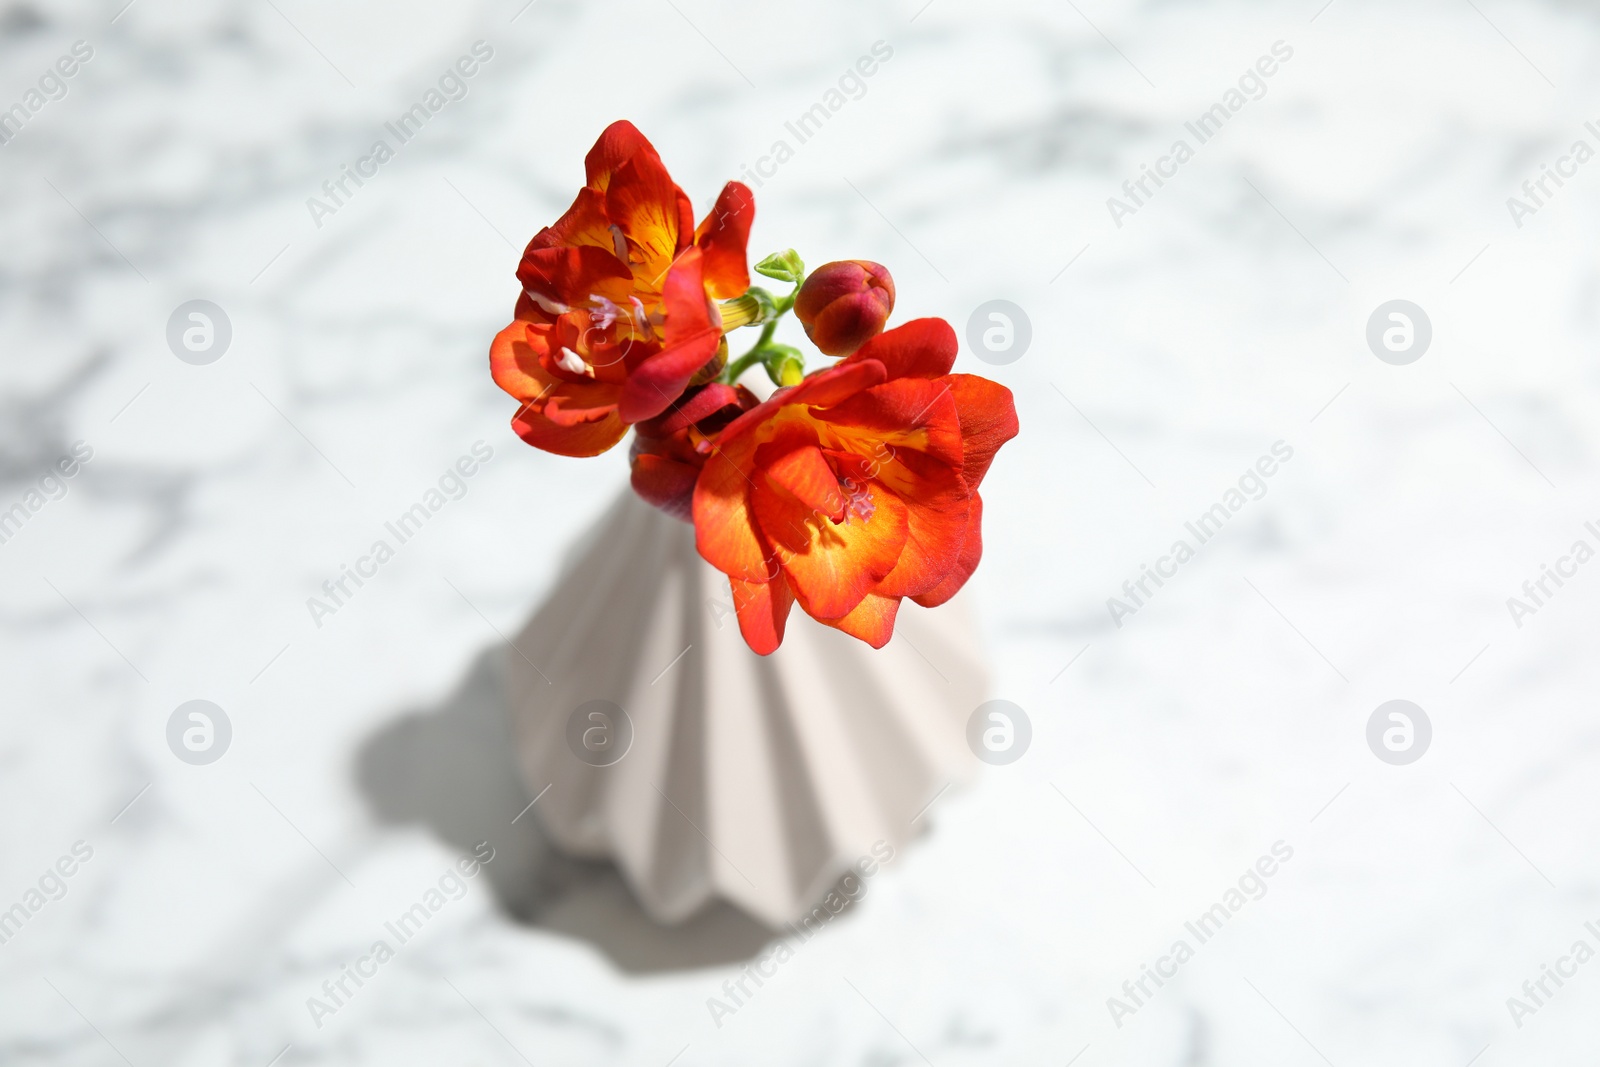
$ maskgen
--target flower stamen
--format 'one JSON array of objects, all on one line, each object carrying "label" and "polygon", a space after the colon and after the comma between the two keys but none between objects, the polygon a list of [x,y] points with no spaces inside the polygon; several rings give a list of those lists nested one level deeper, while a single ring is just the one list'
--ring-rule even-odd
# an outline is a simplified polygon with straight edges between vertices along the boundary
[{"label": "flower stamen", "polygon": [[843,512],[842,524],[849,525],[853,516],[860,519],[863,523],[870,521],[876,510],[876,506],[872,500],[868,487],[863,483],[857,483],[851,478],[842,479],[841,486],[847,496]]},{"label": "flower stamen", "polygon": [[591,293],[589,299],[594,303],[590,313],[590,317],[592,324],[602,329],[609,329],[617,320],[621,309],[611,300],[601,295]]},{"label": "flower stamen", "polygon": [[534,290],[524,288],[524,293],[535,303],[547,312],[553,315],[560,315],[572,311],[571,307]]},{"label": "flower stamen", "polygon": [[592,377],[593,373],[588,364],[577,353],[562,345],[556,362],[558,366],[570,373],[588,376]]}]

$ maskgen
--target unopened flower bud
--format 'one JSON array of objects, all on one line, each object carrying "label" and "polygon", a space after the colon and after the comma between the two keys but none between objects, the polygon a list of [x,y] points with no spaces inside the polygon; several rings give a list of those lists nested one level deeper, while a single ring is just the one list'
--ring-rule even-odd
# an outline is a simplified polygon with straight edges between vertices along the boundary
[{"label": "unopened flower bud", "polygon": [[814,344],[827,355],[839,357],[848,355],[882,331],[893,308],[895,291],[891,275],[882,265],[868,261],[837,261],[820,266],[808,276],[795,299],[794,312]]},{"label": "unopened flower bud", "polygon": [[769,376],[775,385],[782,387],[790,387],[798,384],[804,379],[805,367],[803,356],[799,350],[787,345],[773,345],[773,354],[766,361]]},{"label": "unopened flower bud", "polygon": [[796,283],[801,281],[805,276],[804,264],[797,252],[793,248],[768,256],[754,266],[754,270],[763,275],[781,281]]}]

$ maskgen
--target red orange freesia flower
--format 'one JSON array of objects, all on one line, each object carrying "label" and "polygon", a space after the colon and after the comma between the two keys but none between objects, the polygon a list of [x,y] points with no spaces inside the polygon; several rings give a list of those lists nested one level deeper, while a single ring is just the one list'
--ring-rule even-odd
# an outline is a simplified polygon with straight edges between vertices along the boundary
[{"label": "red orange freesia flower", "polygon": [[655,149],[631,123],[620,121],[607,128],[585,158],[587,181],[564,216],[531,239],[516,273],[523,287],[513,322],[497,336],[491,350],[491,370],[498,385],[522,403],[512,425],[523,439],[540,449],[572,456],[594,456],[620,442],[630,424],[653,418],[669,408],[697,374],[718,356],[723,324],[713,300],[737,297],[750,287],[745,245],[754,213],[753,197],[743,184],[728,182],[708,217],[696,229],[689,199],[671,178]]},{"label": "red orange freesia flower", "polygon": [[694,486],[693,517],[700,554],[730,578],[742,634],[753,650],[764,655],[778,648],[793,603],[818,620],[881,648],[890,639],[900,600],[908,596],[928,607],[945,602],[964,584],[981,558],[981,501],[976,490],[999,447],[1018,432],[1010,391],[979,376],[949,374],[957,352],[956,334],[942,319],[920,319],[880,335],[837,365],[778,393],[722,428]]}]

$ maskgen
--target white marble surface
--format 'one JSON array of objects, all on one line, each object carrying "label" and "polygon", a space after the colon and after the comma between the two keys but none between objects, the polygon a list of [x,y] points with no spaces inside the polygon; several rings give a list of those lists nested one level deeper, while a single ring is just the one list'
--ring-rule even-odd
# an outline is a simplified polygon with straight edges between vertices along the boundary
[{"label": "white marble surface", "polygon": [[[0,3],[0,106],[10,106],[78,39],[94,56],[0,153],[0,506],[13,504],[78,440],[94,458],[0,550],[0,909],[17,902],[79,840],[94,854],[0,951],[0,1064],[579,1064],[1297,1064],[1447,1066],[1585,1062],[1596,1054],[1600,964],[1586,966],[1518,1029],[1505,1003],[1599,919],[1594,624],[1600,569],[1587,567],[1518,630],[1504,603],[1598,518],[1595,223],[1600,164],[1584,168],[1519,230],[1504,201],[1600,117],[1600,15],[1574,0],[1195,2],[741,4],[708,0],[448,4],[221,0]],[[1033,348],[993,374],[1016,390],[1024,429],[987,483],[988,557],[976,580],[997,689],[1032,715],[1034,748],[934,807],[928,833],[720,1029],[705,1008],[764,938],[738,915],[716,912],[685,932],[651,931],[608,872],[552,857],[538,840],[495,719],[500,638],[526,620],[569,544],[626,475],[621,453],[582,463],[534,453],[513,439],[484,352],[511,308],[515,247],[566,206],[595,133],[623,115],[647,131],[700,209],[880,39],[895,51],[866,89],[757,191],[756,253],[796,244],[810,260],[871,257],[895,270],[902,318],[940,313],[960,325],[982,300],[1007,297],[1032,316]],[[1279,439],[1295,450],[1268,490],[1120,630],[1104,603]],[[319,1030],[305,1004],[480,837],[496,842],[496,860]],[[453,102],[320,229],[304,203],[481,38],[495,54]],[[1280,39],[1295,51],[1255,100],[1120,229],[1104,203]],[[494,459],[321,630],[304,603],[480,439]],[[1279,839],[1295,854],[1254,901],[1120,1029],[1106,1004]],[[1365,748],[1368,714],[1395,696],[1427,708],[1436,737],[1421,763],[1394,769]],[[1399,296],[1428,309],[1434,347],[1409,368],[1379,363],[1362,339],[1372,309]],[[188,767],[166,748],[172,709],[198,697],[226,708],[235,738],[219,763]],[[166,318],[193,297],[222,305],[235,334],[220,362],[191,367],[167,350]]]}]

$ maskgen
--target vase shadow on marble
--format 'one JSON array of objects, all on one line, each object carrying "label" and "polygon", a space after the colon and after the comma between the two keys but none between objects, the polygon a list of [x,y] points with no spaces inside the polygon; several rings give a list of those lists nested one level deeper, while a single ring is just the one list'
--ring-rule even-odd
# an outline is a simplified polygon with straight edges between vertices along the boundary
[{"label": "vase shadow on marble", "polygon": [[465,853],[485,839],[497,850],[496,860],[483,869],[499,908],[521,923],[591,944],[623,972],[644,973],[692,969],[752,959],[773,937],[773,933],[732,905],[716,901],[681,925],[659,925],[644,912],[612,863],[568,857],[552,843],[532,811],[523,812],[533,799],[517,771],[506,712],[503,651],[489,648],[479,655],[451,694],[437,705],[409,711],[374,733],[359,750],[355,771],[357,784],[376,820],[385,825],[422,825],[453,850]]},{"label": "vase shadow on marble", "polygon": [[[783,647],[766,658],[750,652],[735,625],[727,578],[699,558],[692,527],[662,514],[624,488],[570,552],[556,581],[508,646],[483,652],[440,706],[409,713],[370,739],[358,758],[357,779],[380,823],[421,823],[461,852],[486,839],[501,852],[488,874],[503,907],[524,921],[588,940],[626,970],[664,970],[745,960],[816,908],[864,856],[905,845],[926,827],[919,815],[974,767],[965,723],[987,688],[982,654],[962,598],[933,611],[904,604],[893,640],[882,651],[794,612]],[[606,707],[605,737],[626,722],[626,746],[615,759],[589,758],[582,715],[597,706]]]}]

